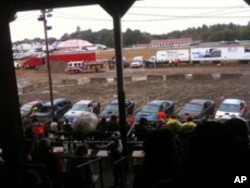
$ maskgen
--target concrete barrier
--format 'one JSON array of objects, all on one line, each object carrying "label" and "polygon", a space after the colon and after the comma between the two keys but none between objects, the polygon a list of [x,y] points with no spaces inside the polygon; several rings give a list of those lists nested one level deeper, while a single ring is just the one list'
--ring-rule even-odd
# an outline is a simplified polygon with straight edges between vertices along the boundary
[{"label": "concrete barrier", "polygon": [[[125,76],[124,79],[124,81],[132,81],[132,76]],[[114,81],[117,81],[117,79],[118,78],[114,77]]]},{"label": "concrete barrier", "polygon": [[171,75],[166,75],[166,80],[169,79],[175,80],[179,80],[186,79],[186,75],[184,74],[169,74]]},{"label": "concrete barrier", "polygon": [[63,79],[62,82],[64,85],[77,85],[78,84],[78,80],[76,79]]},{"label": "concrete barrier", "polygon": [[49,85],[48,81],[46,81],[42,82],[34,83],[34,87],[39,88],[47,87]]},{"label": "concrete barrier", "polygon": [[242,74],[238,73],[223,73],[220,75],[220,79],[238,79],[242,78]]},{"label": "concrete barrier", "polygon": [[192,74],[192,78],[191,76],[192,79],[203,80],[212,80],[213,79],[212,74]]},{"label": "concrete barrier", "polygon": [[107,82],[107,78],[105,77],[91,77],[90,79],[90,83],[106,83]]},{"label": "concrete barrier", "polygon": [[163,80],[163,76],[161,75],[147,75],[147,80]]}]

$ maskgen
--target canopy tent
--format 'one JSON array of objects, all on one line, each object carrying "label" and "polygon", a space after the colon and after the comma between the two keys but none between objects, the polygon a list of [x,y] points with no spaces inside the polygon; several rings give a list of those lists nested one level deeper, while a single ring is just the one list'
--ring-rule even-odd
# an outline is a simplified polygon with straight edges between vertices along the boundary
[{"label": "canopy tent", "polygon": [[85,40],[77,39],[70,39],[59,43],[56,47],[58,49],[73,49],[71,48],[77,49],[75,48],[82,49],[88,47],[94,46],[93,45],[93,44]]}]

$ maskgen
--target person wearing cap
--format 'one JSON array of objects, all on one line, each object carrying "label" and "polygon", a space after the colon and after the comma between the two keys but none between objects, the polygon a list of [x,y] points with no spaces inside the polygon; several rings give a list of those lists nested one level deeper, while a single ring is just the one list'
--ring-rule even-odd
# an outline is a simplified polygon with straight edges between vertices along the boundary
[{"label": "person wearing cap", "polygon": [[157,117],[158,121],[160,119],[162,119],[166,121],[167,120],[167,116],[163,109],[159,109],[161,110],[157,113]]}]

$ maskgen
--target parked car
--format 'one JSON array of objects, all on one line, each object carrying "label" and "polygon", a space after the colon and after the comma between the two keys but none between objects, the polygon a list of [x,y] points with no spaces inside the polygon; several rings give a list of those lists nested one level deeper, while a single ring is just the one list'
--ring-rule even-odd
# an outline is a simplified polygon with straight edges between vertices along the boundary
[{"label": "parked car", "polygon": [[[130,65],[126,57],[123,56],[122,59],[123,66],[124,68],[128,68]],[[111,63],[117,64],[116,63],[116,58],[114,58],[116,57],[112,58]]]},{"label": "parked car", "polygon": [[[58,119],[62,117],[71,107],[72,109],[72,103],[69,99],[65,98],[57,98],[53,100],[54,112],[54,117]],[[32,115],[35,115],[38,119],[39,121],[44,122],[51,121],[52,115],[52,109],[51,102],[45,102],[37,112]]]},{"label": "parked car", "polygon": [[31,101],[24,104],[20,107],[20,110],[21,118],[29,118],[30,116],[41,108],[44,103],[45,105],[45,102],[38,99],[38,100]]},{"label": "parked car", "polygon": [[182,122],[184,122],[186,121],[188,117],[192,117],[194,120],[199,121],[203,118],[207,118],[214,115],[215,109],[215,101],[208,99],[192,99],[181,108],[176,114],[177,118]]},{"label": "parked car", "polygon": [[[118,100],[116,99],[112,101],[108,104],[107,105],[104,109],[99,115],[100,118],[104,117],[108,119],[113,115],[119,116],[119,107]],[[131,100],[125,100],[125,110],[127,115],[130,115],[134,113],[135,102]]]},{"label": "parked car", "polygon": [[79,100],[79,101],[74,104],[73,104],[72,108],[67,111],[64,115],[64,119],[68,119],[70,123],[72,123],[74,119],[77,115],[81,114],[81,112],[86,111],[92,112],[96,114],[99,114],[100,112],[100,106],[101,108],[100,102],[97,102],[93,100]]},{"label": "parked car", "polygon": [[145,117],[149,122],[151,125],[155,125],[157,121],[157,115],[160,110],[163,109],[167,116],[169,116],[173,115],[175,106],[175,102],[170,100],[151,100],[153,101],[149,101],[146,105],[145,104],[139,112],[137,112],[135,116],[137,122],[141,117]]},{"label": "parked car", "polygon": [[133,68],[139,68],[143,66],[143,62],[144,62],[143,56],[135,56],[132,60],[130,64],[130,67]]},{"label": "parked car", "polygon": [[[233,116],[235,116],[244,117],[247,112],[247,108],[246,104],[244,100],[240,99],[239,99],[228,98],[223,100],[216,111],[215,116],[215,120],[218,120],[222,118],[229,118]],[[242,104],[246,106],[243,106],[242,112],[240,112],[240,105]]]}]

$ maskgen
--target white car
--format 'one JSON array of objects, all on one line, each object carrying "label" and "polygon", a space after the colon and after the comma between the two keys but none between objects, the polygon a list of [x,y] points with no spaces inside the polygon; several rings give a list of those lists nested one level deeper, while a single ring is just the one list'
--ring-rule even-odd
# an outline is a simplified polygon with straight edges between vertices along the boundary
[{"label": "white car", "polygon": [[[215,120],[218,120],[222,118],[226,118],[230,119],[230,117],[235,117],[233,116],[240,117],[244,117],[245,113],[246,115],[247,109],[246,104],[244,100],[240,99],[224,99],[221,103],[215,114]],[[241,103],[242,104],[246,105],[245,106],[241,112],[240,108]]]},{"label": "white car", "polygon": [[130,66],[132,68],[138,68],[143,66],[143,60],[144,62],[143,56],[135,56],[132,60]]},{"label": "white car", "polygon": [[100,103],[92,100],[80,100],[73,105],[71,109],[70,109],[65,113],[63,117],[64,119],[68,119],[70,123],[72,123],[75,117],[82,113],[84,111],[92,112],[96,114],[98,114],[100,111]]}]

